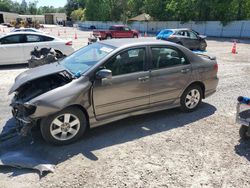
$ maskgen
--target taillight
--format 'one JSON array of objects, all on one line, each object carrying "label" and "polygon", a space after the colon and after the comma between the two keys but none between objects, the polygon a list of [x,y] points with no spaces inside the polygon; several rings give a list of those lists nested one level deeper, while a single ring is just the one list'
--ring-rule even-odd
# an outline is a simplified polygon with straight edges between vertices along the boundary
[{"label": "taillight", "polygon": [[68,41],[70,42],[65,43],[65,45],[70,46],[72,46],[72,41]]},{"label": "taillight", "polygon": [[218,64],[216,64],[218,63],[214,64],[214,69],[217,73],[218,69]]}]

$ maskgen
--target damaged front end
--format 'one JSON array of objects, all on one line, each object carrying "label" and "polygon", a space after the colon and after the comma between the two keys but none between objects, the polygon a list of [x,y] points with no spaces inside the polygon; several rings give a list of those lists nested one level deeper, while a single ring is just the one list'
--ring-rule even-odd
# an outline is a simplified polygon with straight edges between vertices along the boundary
[{"label": "damaged front end", "polygon": [[[68,71],[60,69],[56,71],[48,70],[54,66],[42,66],[42,68],[36,68],[27,71],[30,73],[25,72],[20,75],[16,78],[15,83],[11,89],[9,93],[15,92],[15,94],[10,105],[12,108],[12,112],[13,116],[16,120],[17,124],[16,128],[20,135],[27,136],[31,131],[32,127],[38,123],[39,119],[29,117],[34,114],[37,108],[37,104],[30,102],[33,99],[45,93],[54,89],[65,85],[72,81],[73,77]],[[42,70],[45,74],[39,74]],[[49,71],[44,71],[44,68]],[[37,75],[33,73],[36,71]],[[26,77],[29,75],[29,78]]]}]

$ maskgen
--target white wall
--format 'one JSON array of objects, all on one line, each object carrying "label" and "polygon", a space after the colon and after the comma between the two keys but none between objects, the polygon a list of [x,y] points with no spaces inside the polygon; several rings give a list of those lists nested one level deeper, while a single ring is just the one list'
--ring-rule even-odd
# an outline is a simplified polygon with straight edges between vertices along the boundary
[{"label": "white wall", "polygon": [[[165,21],[167,22],[162,21],[156,22],[157,21],[147,22],[136,22],[128,23],[127,25],[131,26],[131,28],[139,30],[141,32],[156,33],[160,31],[161,29],[170,28],[191,28],[202,34],[213,37],[245,37],[250,38],[250,21],[246,21],[242,20],[244,21],[236,21],[228,23],[226,26],[223,26],[220,21],[195,22],[191,22],[183,23],[176,21]],[[120,24],[124,24],[121,22],[108,22],[90,21],[86,21],[84,22],[79,22],[77,23],[79,27],[83,28],[87,28],[93,25],[98,29],[108,29],[111,25]]]}]

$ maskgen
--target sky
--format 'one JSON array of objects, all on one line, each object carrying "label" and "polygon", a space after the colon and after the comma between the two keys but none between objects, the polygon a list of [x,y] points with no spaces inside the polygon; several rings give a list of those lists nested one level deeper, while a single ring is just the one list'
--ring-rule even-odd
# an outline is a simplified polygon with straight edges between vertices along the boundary
[{"label": "sky", "polygon": [[[65,5],[66,5],[67,0],[38,0],[38,4],[37,5],[38,7],[43,6],[54,6],[55,8],[62,7]],[[23,1],[21,0],[12,0],[20,3]],[[27,3],[34,1],[35,0],[26,0]]]}]

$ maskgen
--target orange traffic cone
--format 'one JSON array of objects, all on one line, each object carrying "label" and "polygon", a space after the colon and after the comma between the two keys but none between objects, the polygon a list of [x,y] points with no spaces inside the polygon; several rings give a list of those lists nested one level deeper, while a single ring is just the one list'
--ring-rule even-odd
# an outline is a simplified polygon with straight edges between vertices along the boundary
[{"label": "orange traffic cone", "polygon": [[232,53],[235,54],[237,53],[236,41],[235,40],[232,48]]},{"label": "orange traffic cone", "polygon": [[147,34],[147,32],[145,32],[144,37],[145,37],[149,36]]},{"label": "orange traffic cone", "polygon": [[76,31],[75,34],[74,39],[77,40],[78,38]]},{"label": "orange traffic cone", "polygon": [[60,33],[58,29],[58,36],[60,36]]}]

